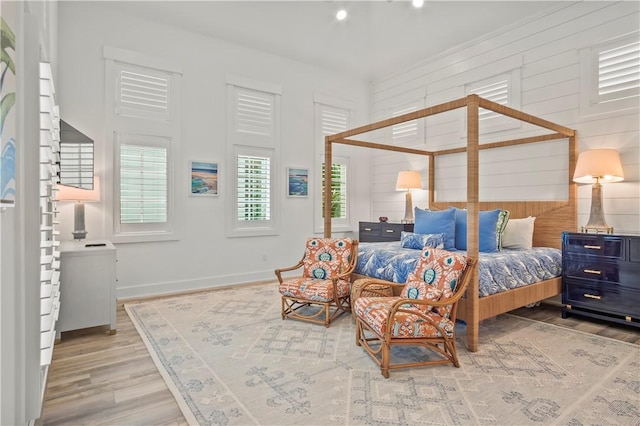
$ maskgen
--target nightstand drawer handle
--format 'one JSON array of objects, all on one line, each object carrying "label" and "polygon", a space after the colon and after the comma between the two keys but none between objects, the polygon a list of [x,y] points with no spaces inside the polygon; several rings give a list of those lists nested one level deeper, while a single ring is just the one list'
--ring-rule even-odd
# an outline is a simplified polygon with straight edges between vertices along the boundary
[{"label": "nightstand drawer handle", "polygon": [[589,298],[599,300],[601,299],[601,296],[594,295],[586,293],[583,296],[587,298]]},{"label": "nightstand drawer handle", "polygon": [[370,228],[364,228],[365,231],[372,231],[372,229]]},{"label": "nightstand drawer handle", "polygon": [[601,275],[601,271],[597,270],[584,269],[583,271],[586,273],[591,274]]},{"label": "nightstand drawer handle", "polygon": [[587,249],[601,250],[601,246],[593,245],[584,245],[583,247]]},{"label": "nightstand drawer handle", "polygon": [[387,229],[386,232],[389,233],[394,233],[395,231],[391,229]]}]

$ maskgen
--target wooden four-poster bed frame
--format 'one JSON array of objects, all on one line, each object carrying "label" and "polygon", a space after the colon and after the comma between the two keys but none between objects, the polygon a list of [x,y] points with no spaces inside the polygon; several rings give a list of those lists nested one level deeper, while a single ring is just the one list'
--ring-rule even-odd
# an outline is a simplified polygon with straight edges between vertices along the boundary
[{"label": "wooden four-poster bed frame", "polygon": [[[533,240],[533,246],[541,246],[561,248],[561,231],[575,230],[577,226],[577,185],[571,181],[577,158],[577,136],[576,131],[529,114],[496,103],[473,94],[466,97],[366,125],[325,137],[325,164],[332,164],[332,149],[333,143],[421,155],[428,157],[429,177],[429,209],[442,210],[452,206],[467,209],[467,225],[468,231],[467,254],[475,259],[479,259],[478,216],[479,210],[504,209],[510,211],[510,218],[536,217]],[[568,139],[568,171],[566,179],[569,187],[568,200],[554,201],[479,201],[479,150],[489,149],[555,140]],[[437,151],[430,151],[356,140],[352,137],[405,122],[431,116],[460,108],[466,108],[466,124],[467,146]],[[467,350],[477,352],[479,325],[480,321],[561,293],[561,276],[485,297],[479,297],[478,272],[476,267],[472,280],[459,306],[458,317],[467,323]],[[440,156],[467,152],[467,201],[434,201],[435,159]],[[479,107],[552,131],[548,134],[483,144],[479,144]],[[324,191],[324,237],[331,237],[331,191]],[[325,173],[324,189],[331,188],[331,173]],[[354,279],[364,277],[354,274]]]}]

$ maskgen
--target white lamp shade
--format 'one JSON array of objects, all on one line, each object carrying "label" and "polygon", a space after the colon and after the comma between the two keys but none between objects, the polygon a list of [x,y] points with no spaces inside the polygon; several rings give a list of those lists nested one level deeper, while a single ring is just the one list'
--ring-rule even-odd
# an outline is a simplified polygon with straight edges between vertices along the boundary
[{"label": "white lamp shade", "polygon": [[93,182],[94,184],[92,190],[73,187],[61,184],[57,184],[57,192],[55,197],[57,201],[66,201],[89,202],[95,202],[100,201],[100,186],[98,177],[94,176]]},{"label": "white lamp shade", "polygon": [[397,177],[396,190],[405,190],[416,189],[421,188],[421,174],[417,171],[400,171]]},{"label": "white lamp shade", "polygon": [[602,183],[607,182],[619,182],[623,180],[624,176],[619,154],[615,149],[594,149],[580,153],[578,159],[575,170],[573,180],[578,183],[594,184],[598,181]]}]

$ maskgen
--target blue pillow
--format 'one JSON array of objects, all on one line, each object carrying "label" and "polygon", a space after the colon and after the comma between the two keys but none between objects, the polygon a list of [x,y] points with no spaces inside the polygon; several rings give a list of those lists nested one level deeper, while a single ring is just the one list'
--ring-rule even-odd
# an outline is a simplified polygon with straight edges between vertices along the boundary
[{"label": "blue pillow", "polygon": [[441,233],[435,234],[420,234],[409,232],[401,231],[401,248],[420,249],[426,247],[442,249],[444,245],[445,234]]},{"label": "blue pillow", "polygon": [[[495,210],[485,211],[479,211],[479,252],[495,252],[499,251],[497,233],[497,227],[501,212],[500,208]],[[455,247],[460,250],[467,250],[467,211],[453,207],[449,209],[455,213]]]},{"label": "blue pillow", "polygon": [[424,210],[417,207],[414,210],[415,221],[414,228],[414,233],[423,234],[431,234],[444,233],[445,235],[444,250],[455,250],[455,210],[446,210],[436,211]]}]

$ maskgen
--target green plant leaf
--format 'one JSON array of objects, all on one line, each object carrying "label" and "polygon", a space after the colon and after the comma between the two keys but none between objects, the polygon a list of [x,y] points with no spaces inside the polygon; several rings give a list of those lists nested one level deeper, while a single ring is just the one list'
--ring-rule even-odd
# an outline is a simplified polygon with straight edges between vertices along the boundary
[{"label": "green plant leaf", "polygon": [[0,102],[0,109],[1,113],[0,120],[0,134],[2,134],[6,117],[14,105],[15,103],[15,93],[9,93],[4,96]]}]

